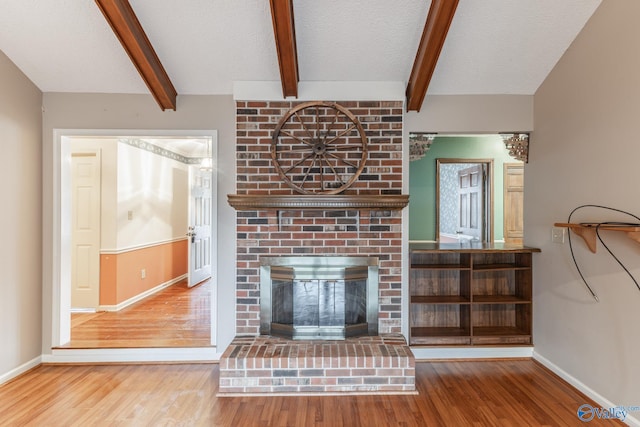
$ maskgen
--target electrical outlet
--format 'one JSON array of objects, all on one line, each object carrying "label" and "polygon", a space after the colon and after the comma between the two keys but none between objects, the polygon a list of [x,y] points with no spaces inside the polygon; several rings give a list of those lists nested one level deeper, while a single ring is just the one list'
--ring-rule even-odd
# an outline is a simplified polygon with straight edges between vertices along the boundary
[{"label": "electrical outlet", "polygon": [[144,279],[146,278],[146,269],[142,269],[141,272],[141,278]]},{"label": "electrical outlet", "polygon": [[551,239],[553,243],[556,243],[563,244],[565,240],[565,228],[563,227],[553,227],[552,230]]}]

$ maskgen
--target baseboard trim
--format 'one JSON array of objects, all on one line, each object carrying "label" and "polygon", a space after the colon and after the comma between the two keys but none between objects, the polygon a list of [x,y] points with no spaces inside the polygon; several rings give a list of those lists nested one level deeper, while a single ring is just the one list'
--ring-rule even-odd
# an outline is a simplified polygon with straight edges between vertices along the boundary
[{"label": "baseboard trim", "polygon": [[[533,353],[533,359],[538,362],[551,371],[599,405],[603,408],[613,408],[619,406],[614,403],[580,381],[546,358],[539,353],[535,351]],[[628,414],[624,421],[625,424],[633,426],[640,427],[640,420],[635,416]]]},{"label": "baseboard trim", "polygon": [[183,347],[181,348],[130,348],[104,349],[54,349],[51,354],[42,355],[42,363],[51,364],[75,364],[108,363],[203,363],[214,363],[218,362],[221,356],[216,347]]},{"label": "baseboard trim", "polygon": [[449,359],[494,359],[517,358],[531,358],[533,353],[533,347],[529,346],[523,347],[409,347],[415,356],[416,361],[423,361]]},{"label": "baseboard trim", "polygon": [[124,301],[116,305],[100,305],[96,311],[101,311],[116,312],[121,310],[133,304],[138,302],[143,299],[160,291],[183,280],[187,279],[188,274],[184,274],[169,281],[163,283],[157,286]]},{"label": "baseboard trim", "polygon": [[0,376],[0,385],[1,385],[13,379],[34,368],[38,366],[42,363],[42,355],[35,358],[6,373],[1,375]]}]

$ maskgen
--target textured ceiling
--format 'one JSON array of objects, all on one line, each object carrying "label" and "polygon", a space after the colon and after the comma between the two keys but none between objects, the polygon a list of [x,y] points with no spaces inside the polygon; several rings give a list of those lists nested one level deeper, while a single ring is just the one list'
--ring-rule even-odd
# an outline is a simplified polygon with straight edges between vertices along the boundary
[{"label": "textured ceiling", "polygon": [[[601,0],[461,0],[427,94],[533,94],[596,9]],[[129,0],[179,94],[231,94],[234,81],[271,81],[280,79],[268,0]],[[147,89],[94,2],[90,0],[3,0],[0,16],[0,48],[43,92],[147,93]],[[407,81],[409,76],[430,3],[422,0],[294,0],[300,81]]]}]

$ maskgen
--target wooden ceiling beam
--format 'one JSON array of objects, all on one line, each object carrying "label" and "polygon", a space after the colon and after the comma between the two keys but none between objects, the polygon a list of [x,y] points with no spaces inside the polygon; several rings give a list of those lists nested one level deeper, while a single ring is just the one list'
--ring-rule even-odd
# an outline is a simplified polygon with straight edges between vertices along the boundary
[{"label": "wooden ceiling beam", "polygon": [[425,96],[443,46],[457,7],[458,0],[432,0],[430,8],[422,35],[406,90],[407,111],[420,111]]},{"label": "wooden ceiling beam", "polygon": [[128,0],[95,0],[100,9],[133,63],[162,110],[171,109],[176,111],[176,101],[177,93],[149,40],[148,39]]},{"label": "wooden ceiling beam", "polygon": [[299,81],[294,19],[292,0],[270,0],[271,10],[275,40],[279,64],[283,95],[285,98],[289,96],[298,97],[298,81]]}]

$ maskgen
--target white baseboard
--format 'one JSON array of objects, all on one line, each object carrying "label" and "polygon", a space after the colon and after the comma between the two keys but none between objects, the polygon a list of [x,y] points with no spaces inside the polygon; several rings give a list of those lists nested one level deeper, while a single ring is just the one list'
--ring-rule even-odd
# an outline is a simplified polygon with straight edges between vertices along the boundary
[{"label": "white baseboard", "polygon": [[161,284],[155,287],[135,296],[116,305],[101,305],[98,307],[98,311],[103,311],[116,312],[121,310],[137,302],[166,288],[187,278],[188,274],[184,274],[167,282]]},{"label": "white baseboard", "polygon": [[[537,361],[560,377],[565,381],[594,401],[603,408],[614,408],[620,406],[614,403],[586,385],[540,354],[534,351],[533,359]],[[639,414],[627,414],[624,422],[628,425],[640,427],[640,419],[637,418]]]},{"label": "white baseboard", "polygon": [[71,308],[70,311],[72,314],[79,313],[96,313],[97,309],[95,308]]},{"label": "white baseboard", "polygon": [[217,352],[216,347],[184,347],[182,348],[129,348],[107,349],[54,349],[51,354],[42,355],[42,363],[68,363],[72,364],[77,363],[121,363],[162,362],[196,363],[201,362],[215,362],[219,361],[221,354]]},{"label": "white baseboard", "polygon": [[430,347],[426,348],[422,347],[410,347],[417,361],[425,361],[437,359],[491,359],[514,358],[528,358],[532,357],[533,351],[533,347],[528,346],[526,347]]},{"label": "white baseboard", "polygon": [[1,385],[9,381],[30,370],[40,365],[41,363],[42,355],[35,358],[6,373],[1,375],[0,376],[0,385]]}]

